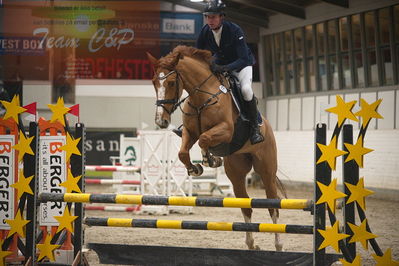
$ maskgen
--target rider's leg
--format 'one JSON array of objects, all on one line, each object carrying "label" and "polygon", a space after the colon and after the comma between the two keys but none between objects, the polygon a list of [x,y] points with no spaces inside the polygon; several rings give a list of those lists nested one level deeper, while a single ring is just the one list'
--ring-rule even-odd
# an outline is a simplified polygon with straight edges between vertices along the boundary
[{"label": "rider's leg", "polygon": [[246,109],[251,126],[251,134],[250,138],[251,144],[255,144],[264,141],[264,137],[261,135],[258,123],[258,113],[256,99],[253,92],[252,87],[252,66],[248,66],[244,68],[239,72],[233,72],[236,76],[240,82],[241,90],[244,100]]}]

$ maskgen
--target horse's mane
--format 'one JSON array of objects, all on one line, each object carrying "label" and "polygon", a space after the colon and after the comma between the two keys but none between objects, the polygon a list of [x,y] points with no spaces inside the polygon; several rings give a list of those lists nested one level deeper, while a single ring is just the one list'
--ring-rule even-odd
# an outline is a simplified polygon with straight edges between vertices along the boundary
[{"label": "horse's mane", "polygon": [[161,58],[158,62],[158,66],[161,67],[172,70],[175,66],[174,63],[178,61],[176,57],[180,57],[181,58],[185,56],[192,58],[205,63],[205,64],[210,65],[212,60],[212,56],[211,51],[198,49],[194,47],[180,45],[176,47],[169,54]]}]

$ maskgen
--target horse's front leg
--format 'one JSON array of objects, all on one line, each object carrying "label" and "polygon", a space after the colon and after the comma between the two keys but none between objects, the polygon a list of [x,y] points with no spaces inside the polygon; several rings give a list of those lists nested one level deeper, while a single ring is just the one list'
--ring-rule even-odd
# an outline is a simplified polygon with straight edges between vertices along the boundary
[{"label": "horse's front leg", "polygon": [[203,172],[201,165],[197,164],[192,164],[191,161],[189,152],[192,147],[195,143],[197,139],[192,138],[188,131],[184,126],[183,128],[182,137],[182,141],[180,149],[178,155],[180,160],[185,166],[188,172],[188,175],[195,176],[200,176]]},{"label": "horse's front leg", "polygon": [[203,160],[202,161],[202,165],[206,166],[207,167],[215,168],[220,167],[223,163],[223,159],[220,157],[212,155],[209,151],[206,151],[202,149],[201,150]]},{"label": "horse's front leg", "polygon": [[227,123],[221,123],[205,132],[200,135],[199,139],[199,143],[198,143],[201,148],[201,152],[202,154],[203,160],[202,164],[205,166],[215,168],[221,166],[223,162],[222,158],[213,155],[209,153],[208,148],[224,142],[230,142],[232,136],[230,128]]}]

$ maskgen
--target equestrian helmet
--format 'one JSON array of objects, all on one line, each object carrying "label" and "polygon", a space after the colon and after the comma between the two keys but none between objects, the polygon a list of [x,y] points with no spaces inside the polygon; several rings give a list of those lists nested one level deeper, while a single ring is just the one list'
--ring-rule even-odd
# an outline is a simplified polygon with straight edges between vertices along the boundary
[{"label": "equestrian helmet", "polygon": [[210,15],[219,14],[224,15],[224,8],[227,6],[220,0],[210,0],[209,3],[208,1],[204,10],[203,15],[208,16],[206,15]]}]

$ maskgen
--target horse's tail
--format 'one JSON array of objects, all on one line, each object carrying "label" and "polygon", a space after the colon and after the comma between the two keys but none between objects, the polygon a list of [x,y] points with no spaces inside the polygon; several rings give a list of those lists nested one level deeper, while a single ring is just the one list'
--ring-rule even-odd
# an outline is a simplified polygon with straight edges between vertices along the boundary
[{"label": "horse's tail", "polygon": [[278,177],[276,174],[276,176],[277,186],[281,193],[283,194],[284,198],[288,198],[287,192],[285,188],[285,187],[281,181]]}]

